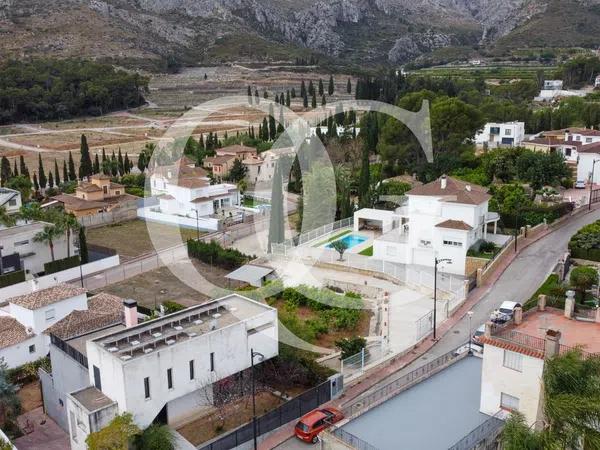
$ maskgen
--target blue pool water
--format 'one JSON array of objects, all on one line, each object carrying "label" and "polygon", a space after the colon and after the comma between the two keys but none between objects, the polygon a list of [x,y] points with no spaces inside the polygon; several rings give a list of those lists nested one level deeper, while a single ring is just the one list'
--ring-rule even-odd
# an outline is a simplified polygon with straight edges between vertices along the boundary
[{"label": "blue pool water", "polygon": [[[346,243],[347,247],[347,249],[349,249],[362,243],[368,240],[366,239],[368,238],[358,235],[350,234],[345,236],[338,240]],[[327,245],[326,244],[326,248],[332,248],[332,244],[331,243]]]}]

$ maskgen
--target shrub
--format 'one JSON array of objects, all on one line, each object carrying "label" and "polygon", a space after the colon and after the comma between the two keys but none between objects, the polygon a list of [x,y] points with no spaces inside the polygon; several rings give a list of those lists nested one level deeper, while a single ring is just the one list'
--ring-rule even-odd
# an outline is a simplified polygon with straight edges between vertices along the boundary
[{"label": "shrub", "polygon": [[600,220],[581,228],[571,239],[569,243],[569,247],[572,257],[596,261],[600,261]]},{"label": "shrub", "polygon": [[80,265],[80,259],[79,255],[75,255],[70,257],[54,261],[49,262],[44,264],[44,270],[46,275],[58,272],[72,268]]},{"label": "shrub", "polygon": [[479,251],[483,253],[491,253],[495,251],[496,249],[496,245],[492,242],[488,241],[484,241],[480,244],[479,249]]},{"label": "shrub", "polygon": [[32,362],[26,363],[18,367],[9,369],[6,371],[7,379],[13,384],[24,384],[38,379],[38,369],[42,367],[46,372],[51,373],[51,363],[49,357],[44,357]]},{"label": "shrub", "polygon": [[362,349],[366,347],[367,342],[365,338],[356,336],[352,338],[346,338],[336,341],[335,344],[341,351],[341,359],[345,359],[351,356],[358,354]]},{"label": "shrub", "polygon": [[13,271],[15,272],[6,273],[0,276],[0,288],[1,288],[15,284],[25,281],[25,270]]},{"label": "shrub", "polygon": [[225,249],[217,241],[212,241],[208,243],[194,240],[188,240],[187,244],[188,248],[188,255],[197,259],[205,263],[210,264],[229,270],[235,269],[255,258],[244,254],[235,249]]},{"label": "shrub", "polygon": [[583,301],[585,297],[585,292],[589,289],[594,285],[598,283],[598,271],[595,267],[589,266],[580,266],[575,268],[571,271],[570,278],[570,282],[571,286],[579,292],[582,300]]},{"label": "shrub", "polygon": [[165,309],[165,314],[170,314],[187,308],[185,306],[173,301],[164,301],[162,304]]}]

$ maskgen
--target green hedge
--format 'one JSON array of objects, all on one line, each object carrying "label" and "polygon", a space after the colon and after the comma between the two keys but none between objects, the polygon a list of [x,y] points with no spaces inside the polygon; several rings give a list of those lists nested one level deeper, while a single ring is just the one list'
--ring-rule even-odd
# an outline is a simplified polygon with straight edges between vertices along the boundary
[{"label": "green hedge", "polygon": [[0,276],[0,288],[2,288],[15,284],[25,281],[25,270],[16,271],[4,274]]},{"label": "green hedge", "polygon": [[235,249],[229,249],[223,248],[217,241],[212,241],[208,243],[194,240],[188,240],[187,244],[189,256],[198,259],[202,262],[220,267],[227,270],[235,269],[255,258],[244,254]]},{"label": "green hedge", "polygon": [[600,248],[585,249],[577,247],[571,247],[570,249],[571,257],[575,258],[588,260],[593,261],[600,261]]},{"label": "green hedge", "polygon": [[569,249],[573,258],[585,259],[587,260],[600,261],[600,220],[582,227],[575,235],[573,235],[569,243]]},{"label": "green hedge", "polygon": [[58,272],[75,267],[80,265],[80,259],[79,255],[75,255],[70,257],[54,261],[49,262],[44,264],[44,271],[46,275]]},{"label": "green hedge", "polygon": [[[518,226],[522,226],[527,225],[534,226],[546,221],[547,223],[551,223],[563,216],[570,213],[574,207],[573,203],[567,202],[562,203],[550,206],[535,206],[522,209],[518,217]],[[517,224],[517,214],[500,213],[501,219],[504,226],[510,228],[515,228]]]}]

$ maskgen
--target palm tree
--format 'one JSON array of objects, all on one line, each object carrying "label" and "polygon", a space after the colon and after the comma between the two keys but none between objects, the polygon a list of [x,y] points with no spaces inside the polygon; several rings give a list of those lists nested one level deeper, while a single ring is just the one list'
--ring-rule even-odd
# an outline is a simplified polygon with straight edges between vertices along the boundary
[{"label": "palm tree", "polygon": [[66,231],[67,237],[67,257],[70,257],[70,250],[71,238],[72,232],[79,232],[80,225],[76,217],[71,213],[63,215],[60,221],[62,227]]},{"label": "palm tree", "polygon": [[52,261],[55,261],[54,250],[54,240],[58,237],[63,234],[63,230],[57,225],[46,225],[41,232],[39,232],[34,236],[33,240],[36,242],[40,242],[47,243],[50,249],[51,257]]},{"label": "palm tree", "polygon": [[0,208],[0,224],[9,227],[16,225],[16,221],[14,216],[9,214],[4,206],[3,206],[1,207]]}]

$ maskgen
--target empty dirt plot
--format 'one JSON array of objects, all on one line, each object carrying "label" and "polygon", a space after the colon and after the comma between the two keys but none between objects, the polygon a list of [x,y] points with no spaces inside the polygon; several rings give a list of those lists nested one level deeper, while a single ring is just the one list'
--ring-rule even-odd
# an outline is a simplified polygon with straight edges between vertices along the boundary
[{"label": "empty dirt plot", "polygon": [[[140,219],[87,230],[86,236],[88,243],[98,245],[115,249],[118,253],[123,262],[144,254],[151,253],[158,249],[163,249],[174,245],[174,240],[181,235],[181,242],[184,242],[191,238],[196,238],[197,234],[196,230],[183,228],[152,222],[146,222]],[[156,244],[151,239],[149,233],[149,228],[151,231]]]}]

